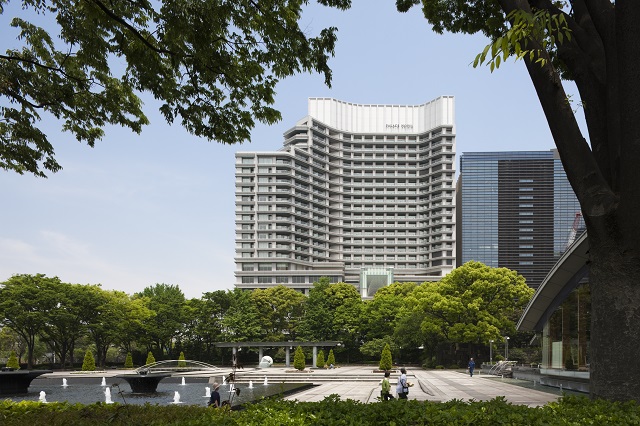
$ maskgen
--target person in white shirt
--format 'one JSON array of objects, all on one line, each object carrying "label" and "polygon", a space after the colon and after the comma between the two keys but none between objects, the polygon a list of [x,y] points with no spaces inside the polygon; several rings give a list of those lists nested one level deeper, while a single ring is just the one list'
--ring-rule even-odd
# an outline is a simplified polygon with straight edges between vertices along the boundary
[{"label": "person in white shirt", "polygon": [[403,366],[400,370],[401,374],[397,382],[396,391],[397,394],[399,399],[408,399],[408,395],[409,391],[408,386],[406,372],[406,370]]}]

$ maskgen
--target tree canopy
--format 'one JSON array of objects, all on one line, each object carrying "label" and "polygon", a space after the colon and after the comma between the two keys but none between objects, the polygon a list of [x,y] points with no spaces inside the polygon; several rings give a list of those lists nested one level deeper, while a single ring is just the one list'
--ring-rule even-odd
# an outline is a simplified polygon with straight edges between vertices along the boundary
[{"label": "tree canopy", "polygon": [[464,343],[479,343],[486,344],[493,339],[499,340],[504,333],[514,334],[515,330],[515,322],[533,294],[533,290],[527,286],[523,277],[515,272],[504,268],[492,268],[481,263],[472,261],[457,268],[438,282],[423,284],[415,289],[411,296],[415,301],[414,308],[425,315],[421,325],[423,332],[451,342]]},{"label": "tree canopy", "polygon": [[[308,36],[298,23],[305,0],[279,0],[266,3],[248,0],[194,2],[185,0],[110,2],[98,0],[79,2],[55,0],[13,2],[1,0],[0,14],[10,15],[10,27],[3,30],[0,59],[0,168],[45,177],[46,173],[60,170],[52,140],[39,126],[42,116],[49,115],[60,121],[63,130],[69,132],[78,140],[92,146],[103,137],[105,125],[123,126],[137,133],[149,122],[139,95],[145,92],[160,102],[160,112],[169,123],[180,122],[188,132],[206,139],[231,144],[248,140],[255,121],[271,124],[280,119],[280,113],[273,107],[276,83],[282,78],[301,72],[318,72],[324,76],[326,84],[331,85],[331,71],[327,62],[334,52],[336,28],[323,29],[315,36]],[[321,4],[342,8],[350,6],[350,0],[319,0]]]},{"label": "tree canopy", "polygon": [[[227,348],[216,347],[216,341],[340,341],[335,353],[346,361],[363,359],[377,360],[386,345],[395,357],[418,362],[424,353],[435,357],[434,344],[425,352],[417,347],[445,341],[450,345],[439,354],[443,362],[452,360],[451,356],[466,357],[467,352],[462,344],[460,354],[450,350],[453,345],[474,340],[480,351],[487,338],[512,332],[514,314],[525,302],[522,278],[511,272],[475,264],[468,264],[454,271],[450,282],[414,284],[396,283],[382,289],[370,303],[386,301],[392,305],[389,313],[396,319],[382,328],[373,327],[367,319],[374,312],[383,312],[382,306],[369,311],[352,284],[332,283],[326,278],[319,279],[308,297],[295,290],[279,286],[263,290],[244,291],[239,289],[205,293],[202,298],[186,300],[178,285],[158,284],[145,288],[143,292],[132,295],[123,292],[103,289],[98,285],[69,284],[43,275],[17,275],[0,284],[0,358],[8,357],[13,350],[21,356],[28,346],[32,362],[58,365],[65,368],[74,353],[79,362],[90,348],[97,366],[122,365],[130,355],[131,363],[142,365],[149,353],[159,360],[174,359],[184,352],[191,359],[218,364],[225,359]],[[471,337],[442,331],[446,328],[439,315],[463,321]],[[326,362],[335,364],[335,357],[331,349]],[[430,304],[436,297],[440,311]],[[241,354],[252,357],[252,349]],[[466,308],[458,309],[462,303]]]},{"label": "tree canopy", "polygon": [[57,277],[49,278],[42,274],[32,275],[15,275],[1,285],[0,292],[0,320],[3,327],[7,326],[13,330],[26,342],[28,369],[33,368],[34,356],[34,350],[37,336],[42,332],[49,321],[48,314],[57,304],[60,281]]}]

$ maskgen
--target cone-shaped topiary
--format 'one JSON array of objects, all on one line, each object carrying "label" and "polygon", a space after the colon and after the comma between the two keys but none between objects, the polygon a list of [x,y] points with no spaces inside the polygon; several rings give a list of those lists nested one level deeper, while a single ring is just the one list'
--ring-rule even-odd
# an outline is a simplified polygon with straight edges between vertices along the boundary
[{"label": "cone-shaped topiary", "polygon": [[333,349],[330,349],[329,355],[328,355],[326,363],[331,366],[331,365],[335,366],[336,365]]},{"label": "cone-shaped topiary", "polygon": [[152,352],[150,350],[148,353],[145,366],[146,365],[152,364],[156,362],[155,358]]},{"label": "cone-shaped topiary", "polygon": [[8,368],[16,369],[16,370],[20,369],[20,368],[17,356],[15,352],[16,351],[12,351],[7,361],[6,366]]},{"label": "cone-shaped topiary", "polygon": [[85,354],[85,355],[82,366],[82,371],[93,371],[96,369],[95,360],[94,356],[90,350],[87,350]]},{"label": "cone-shaped topiary", "polygon": [[178,367],[186,367],[185,357],[184,352],[180,352],[178,364]]},{"label": "cone-shaped topiary", "polygon": [[128,352],[125,360],[124,367],[129,369],[132,368],[133,368],[133,363],[132,356],[130,352]]},{"label": "cone-shaped topiary", "polygon": [[305,356],[303,351],[301,347],[299,345],[296,349],[294,357],[294,368],[301,371],[305,369]]},{"label": "cone-shaped topiary", "polygon": [[324,354],[323,350],[320,350],[317,356],[316,363],[316,367],[319,368],[323,368],[325,364],[324,355]]},{"label": "cone-shaped topiary", "polygon": [[386,371],[391,369],[392,367],[392,357],[390,347],[391,346],[387,343],[384,347],[381,354],[381,357],[379,365],[380,370],[384,370]]}]

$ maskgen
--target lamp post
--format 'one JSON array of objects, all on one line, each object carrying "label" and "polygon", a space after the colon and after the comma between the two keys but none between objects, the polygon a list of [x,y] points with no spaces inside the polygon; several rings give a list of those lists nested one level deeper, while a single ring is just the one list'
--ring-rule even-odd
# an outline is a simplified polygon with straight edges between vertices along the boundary
[{"label": "lamp post", "polygon": [[493,364],[492,361],[492,345],[494,341],[495,340],[491,340],[489,341],[490,343],[490,362],[491,366]]},{"label": "lamp post", "polygon": [[509,336],[506,336],[504,337],[505,341],[505,361],[508,361],[508,350]]}]

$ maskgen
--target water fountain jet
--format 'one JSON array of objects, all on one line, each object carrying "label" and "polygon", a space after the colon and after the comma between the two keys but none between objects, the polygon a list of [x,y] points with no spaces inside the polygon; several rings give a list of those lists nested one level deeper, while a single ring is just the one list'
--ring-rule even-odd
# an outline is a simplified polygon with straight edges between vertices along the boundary
[{"label": "water fountain jet", "polygon": [[39,396],[39,402],[43,403],[47,403],[46,396],[46,392],[44,391],[40,391]]}]

